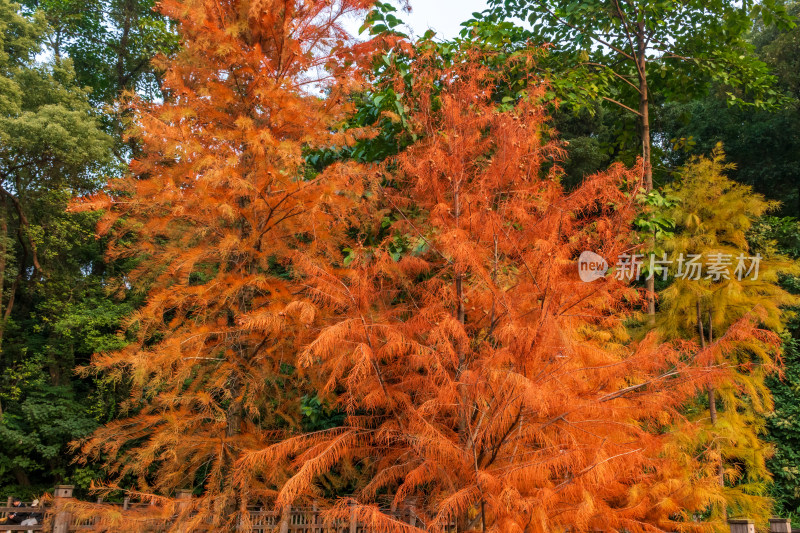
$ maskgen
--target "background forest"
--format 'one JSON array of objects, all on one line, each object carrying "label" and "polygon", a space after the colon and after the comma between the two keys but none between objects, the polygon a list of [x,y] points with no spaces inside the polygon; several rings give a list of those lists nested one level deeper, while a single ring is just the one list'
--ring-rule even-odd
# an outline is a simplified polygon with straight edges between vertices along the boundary
[{"label": "background forest", "polygon": [[[484,104],[505,113],[521,108],[532,88],[532,78],[549,82],[537,97],[552,119],[536,118],[547,142],[559,138],[567,142],[554,153],[564,169],[559,178],[566,192],[585,190],[616,162],[635,167],[645,145],[644,188],[637,196],[640,212],[632,223],[640,238],[660,254],[720,249],[764,255],[765,283],[758,286],[705,285],[689,290],[667,275],[655,277],[654,317],[626,324],[633,339],[654,328],[667,338],[706,343],[736,332],[738,321],[756,306],[763,311],[759,325],[781,338],[783,362],[771,371],[766,347],[743,347],[727,385],[712,386],[680,409],[686,421],[709,417],[707,425],[671,443],[678,449],[713,449],[722,479],[722,497],[703,500],[709,521],[731,512],[759,518],[774,514],[800,519],[800,319],[797,315],[800,276],[793,264],[800,254],[800,2],[711,2],[490,0],[484,13],[475,13],[458,39],[443,42],[430,33],[411,44],[401,32],[402,11],[385,2],[373,5],[361,37],[385,39],[384,48],[367,67],[368,88],[350,96],[348,114],[331,119],[345,132],[375,127],[374,134],[334,149],[307,149],[297,165],[310,180],[335,165],[391,163],[412,173],[413,161],[433,160],[437,147],[420,147],[412,122],[447,129],[406,101],[430,72],[431,65],[450,65],[478,44],[483,52],[478,63],[494,74]],[[160,342],[162,330],[142,341],[149,290],[163,274],[124,247],[136,248],[134,234],[97,232],[103,212],[70,208],[73,199],[105,191],[109,179],[126,176],[134,159],[138,176],[159,172],[150,150],[158,135],[133,118],[140,106],[185,105],[183,87],[164,77],[187,41],[175,19],[160,13],[152,0],[0,0],[0,453],[0,496],[36,497],[59,483],[73,484],[88,494],[90,483],[113,472],[137,476],[104,456],[108,450],[82,451],[71,446],[143,406],[129,404],[142,387],[132,376],[86,371],[94,356]],[[341,427],[345,415],[330,398],[345,393],[366,412],[371,404],[343,386],[304,381],[288,361],[263,380],[262,394],[289,399],[280,405],[257,407],[275,412],[272,424],[312,432]],[[433,245],[410,229],[393,234],[401,220],[388,213],[360,237],[366,248],[390,237],[389,258],[415,257]],[[327,495],[346,495],[354,488],[351,472],[332,471],[318,481]],[[268,270],[278,279],[291,279],[280,260],[297,248],[287,243]],[[412,220],[420,209],[435,211],[417,183],[415,205],[402,205]],[[192,273],[192,285],[203,285],[220,273],[207,265]],[[364,260],[364,250],[344,248],[344,268]],[[391,279],[399,286],[412,285],[427,274],[421,271]],[[483,157],[482,148],[464,144],[458,149]],[[305,243],[306,226],[297,226],[298,247]],[[534,49],[536,62],[517,60]],[[152,229],[152,240],[172,238]],[[335,313],[355,312],[343,303]],[[400,187],[388,178],[381,187]],[[480,127],[504,129],[488,122]]]}]

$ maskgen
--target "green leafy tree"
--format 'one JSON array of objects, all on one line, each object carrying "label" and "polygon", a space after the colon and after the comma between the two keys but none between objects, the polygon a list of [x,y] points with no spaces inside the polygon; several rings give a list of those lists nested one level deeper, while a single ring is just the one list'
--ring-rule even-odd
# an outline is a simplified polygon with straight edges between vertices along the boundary
[{"label": "green leafy tree", "polygon": [[[735,180],[753,186],[756,191],[768,197],[782,202],[781,213],[796,216],[800,211],[800,180],[797,175],[800,164],[800,65],[800,27],[782,28],[776,24],[767,25],[759,19],[749,39],[758,55],[773,71],[777,79],[776,87],[785,95],[782,106],[767,110],[744,109],[737,106],[727,106],[724,88],[716,86],[703,98],[683,103],[668,103],[660,113],[660,129],[665,139],[671,139],[676,149],[668,148],[668,160],[673,164],[682,164],[690,155],[710,152],[716,143],[722,142],[729,154],[729,160],[737,165],[730,175]],[[787,12],[796,19],[800,14],[800,2],[787,3]]]},{"label": "green leafy tree", "polygon": [[[773,476],[772,495],[776,503],[776,515],[790,518],[794,521],[800,520],[800,405],[797,400],[800,390],[800,321],[797,316],[795,307],[784,338],[783,357],[784,369],[782,375],[769,376],[767,383],[775,400],[775,410],[767,416],[767,439],[776,451],[766,464]],[[796,260],[800,259],[800,225],[796,219],[790,218],[766,217],[751,231],[750,240],[758,250],[776,250]],[[800,276],[783,276],[781,283],[784,289],[796,295],[800,294]]]},{"label": "green leafy tree", "polygon": [[115,174],[123,172],[127,161],[139,150],[134,140],[124,140],[123,132],[129,119],[125,106],[119,104],[133,93],[148,99],[162,99],[168,96],[161,91],[163,69],[153,59],[160,55],[172,55],[179,45],[176,31],[168,19],[155,10],[156,0],[21,0],[26,12],[39,14],[47,21],[46,42],[47,51],[57,64],[63,57],[71,60],[77,84],[89,88],[89,101],[99,110],[105,131],[113,136],[118,167]]},{"label": "green leafy tree", "polygon": [[[14,308],[15,298],[22,285],[40,279],[44,274],[40,250],[44,229],[37,219],[41,213],[42,203],[60,203],[62,212],[66,205],[66,196],[58,197],[58,191],[88,191],[97,187],[99,176],[109,162],[111,140],[100,128],[99,122],[88,102],[86,91],[76,85],[70,63],[65,61],[41,65],[33,63],[33,56],[39,48],[35,38],[42,25],[23,18],[9,2],[4,1],[2,9],[13,12],[17,25],[7,25],[3,36],[3,50],[8,58],[2,66],[0,84],[5,88],[0,119],[0,193],[4,206],[0,230],[5,230],[0,239],[5,244],[4,255],[5,263],[0,270],[0,282],[11,278],[12,284],[2,301],[6,320]],[[17,239],[18,253],[11,259],[8,238],[12,235]],[[31,36],[24,42],[14,38],[18,34]]]},{"label": "green leafy tree", "polygon": [[711,79],[732,87],[728,94],[731,101],[743,101],[733,87],[745,87],[752,97],[752,104],[761,107],[776,103],[778,95],[772,87],[772,79],[765,64],[756,58],[745,36],[751,27],[753,14],[760,14],[766,20],[791,24],[781,2],[770,0],[755,4],[747,1],[744,6],[730,0],[489,0],[497,17],[522,17],[533,26],[529,37],[537,43],[551,43],[561,70],[578,71],[579,75],[569,77],[576,82],[564,93],[574,104],[598,96],[623,108],[637,117],[645,163],[645,187],[652,190],[651,133],[650,109],[653,94],[657,93],[667,100],[686,98],[704,91]]},{"label": "green leafy tree", "polygon": [[157,54],[174,52],[178,44],[177,36],[166,17],[154,10],[156,2],[152,0],[23,0],[23,5],[31,12],[37,11],[43,15],[48,23],[47,45],[55,57],[68,57],[73,60],[77,80],[80,85],[92,88],[91,99],[94,104],[111,104],[125,91],[134,91],[143,96],[161,97],[161,72],[151,61]]},{"label": "green leafy tree", "polygon": [[70,196],[97,189],[112,160],[112,140],[102,129],[100,120],[88,100],[88,92],[77,84],[70,60],[34,61],[47,34],[42,16],[26,16],[19,5],[0,0],[0,223],[0,341],[0,485],[4,490],[17,490],[12,485],[44,487],[56,480],[75,477],[66,444],[92,430],[113,407],[113,398],[103,394],[101,384],[73,378],[74,366],[86,362],[93,352],[117,347],[126,341],[116,335],[121,317],[130,311],[130,303],[108,300],[105,278],[113,266],[102,262],[102,243],[94,238],[95,216],[65,212]]},{"label": "green leafy tree", "polygon": [[[773,446],[775,453],[766,464],[773,476],[773,483],[771,494],[776,502],[776,515],[791,518],[795,523],[800,517],[800,406],[797,401],[800,390],[800,328],[797,321],[793,321],[790,325],[791,336],[787,337],[783,349],[784,373],[782,378],[774,377],[767,381],[775,401],[775,409],[767,418],[767,439]],[[799,290],[797,277],[793,282],[795,290]]]}]

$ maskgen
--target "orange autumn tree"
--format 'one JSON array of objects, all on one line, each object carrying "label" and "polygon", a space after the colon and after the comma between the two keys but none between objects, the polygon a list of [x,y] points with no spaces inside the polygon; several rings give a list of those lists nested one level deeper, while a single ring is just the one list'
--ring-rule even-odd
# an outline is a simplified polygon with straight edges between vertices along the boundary
[{"label": "orange autumn tree", "polygon": [[[175,58],[161,60],[168,99],[162,103],[133,102],[131,135],[142,148],[127,178],[111,183],[109,194],[79,202],[75,209],[106,209],[98,228],[100,235],[110,235],[109,260],[135,258],[139,265],[120,283],[146,293],[146,301],[127,324],[135,339],[125,350],[95,356],[90,369],[120,380],[130,377],[132,389],[126,417],[102,427],[80,445],[84,461],[101,461],[110,477],[103,482],[146,495],[172,497],[179,488],[193,490],[198,497],[176,523],[187,527],[203,523],[219,531],[230,528],[249,500],[232,482],[232,468],[243,452],[267,445],[271,431],[297,429],[303,386],[290,369],[299,343],[306,339],[316,311],[299,297],[305,283],[293,275],[295,258],[302,254],[320,261],[339,252],[341,227],[333,223],[347,216],[362,183],[347,165],[337,165],[316,176],[304,165],[304,150],[346,145],[348,139],[332,133],[348,112],[347,96],[357,77],[350,67],[353,49],[342,24],[346,17],[365,12],[370,0],[163,0],[159,9],[178,23],[183,46]],[[147,524],[116,515],[103,518],[110,531],[135,530]],[[165,499],[166,503],[165,516],[176,509]]]},{"label": "orange autumn tree", "polygon": [[[561,146],[550,139],[544,107],[538,103],[546,88],[533,88],[513,106],[496,104],[492,97],[493,77],[474,51],[457,57],[452,68],[438,68],[434,57],[415,57],[413,86],[407,93],[410,122],[420,140],[382,168],[375,210],[392,223],[380,245],[353,244],[347,270],[308,257],[296,266],[308,282],[307,297],[322,310],[314,323],[320,330],[299,357],[299,363],[348,414],[343,427],[285,438],[239,460],[239,483],[253,491],[279,485],[278,507],[322,496],[317,479],[341,463],[358,464],[368,474],[352,496],[335,499],[327,519],[355,518],[375,531],[444,531],[447,524],[457,524],[460,531],[641,531],[671,528],[708,504],[702,478],[693,486],[675,486],[676,472],[697,467],[691,456],[672,457],[666,448],[670,428],[683,421],[681,405],[725,372],[710,368],[711,348],[695,353],[688,344],[662,345],[653,334],[635,345],[627,336],[624,320],[642,304],[641,294],[613,276],[589,283],[580,280],[577,262],[583,250],[593,251],[611,262],[634,249],[631,227],[637,209],[633,193],[641,182],[642,168],[626,169],[620,164],[588,178],[575,190],[567,193],[558,181]],[[413,528],[388,511],[412,506],[419,520]],[[741,336],[752,334],[753,325],[746,321],[734,331]]]}]

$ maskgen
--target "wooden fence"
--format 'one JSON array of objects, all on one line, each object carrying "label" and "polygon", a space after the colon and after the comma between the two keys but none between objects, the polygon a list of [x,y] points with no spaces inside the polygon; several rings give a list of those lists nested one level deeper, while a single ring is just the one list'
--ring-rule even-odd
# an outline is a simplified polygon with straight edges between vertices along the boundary
[{"label": "wooden fence", "polygon": [[[249,512],[250,528],[237,528],[237,531],[252,533],[374,533],[361,523],[360,525],[353,515],[350,520],[333,524],[324,522],[321,509],[314,507],[288,507],[282,512],[272,510],[254,509]],[[95,530],[95,525],[91,519],[79,520],[64,511],[56,513],[53,506],[32,507],[28,502],[19,507],[13,507],[11,497],[5,506],[0,506],[0,518],[4,518],[11,513],[37,513],[45,518],[37,525],[29,526],[0,524],[0,533],[8,531],[25,531],[55,533],[65,533]],[[73,497],[73,486],[62,485],[55,488],[54,498],[57,503],[68,503]],[[396,518],[412,525],[420,523],[411,508],[393,513]],[[152,525],[148,525],[147,530],[152,533],[164,533],[172,524],[160,519],[154,519]],[[134,503],[127,498],[119,506],[125,511],[148,506],[146,504]],[[178,500],[191,498],[191,492],[180,490],[177,496]],[[451,529],[455,533],[455,526]]]},{"label": "wooden fence", "polygon": [[[288,508],[281,512],[270,510],[250,510],[251,527],[245,533],[378,533],[358,522],[353,515],[349,521],[332,524],[323,522],[321,511],[315,507],[306,508]],[[36,513],[46,517],[45,524],[29,526],[0,524],[0,533],[8,531],[23,531],[57,533],[66,533],[91,531],[96,528],[92,520],[76,520],[67,512],[62,511],[54,515],[53,507],[33,507],[28,504],[13,508],[10,498],[5,506],[0,506],[0,518],[4,518],[10,513]],[[756,533],[754,521],[746,519],[729,519],[730,533]],[[769,533],[800,533],[800,530],[793,530],[788,519],[772,518],[769,522]],[[412,525],[420,525],[413,509],[409,508],[401,512],[393,513],[397,519]],[[72,499],[73,486],[57,486],[54,493],[57,502]],[[155,519],[152,526],[147,529],[153,533],[164,533],[170,524]],[[140,506],[126,499],[120,506],[125,510]],[[191,498],[189,492],[185,492],[178,497]],[[447,529],[455,533],[457,528],[453,525]],[[237,530],[244,533],[246,529],[242,528]],[[193,533],[186,529],[184,533]]]}]

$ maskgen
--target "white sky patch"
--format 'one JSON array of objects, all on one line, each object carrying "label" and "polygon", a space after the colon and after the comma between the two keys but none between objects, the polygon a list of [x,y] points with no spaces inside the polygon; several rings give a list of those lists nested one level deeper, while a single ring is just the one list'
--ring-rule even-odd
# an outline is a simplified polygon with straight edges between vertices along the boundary
[{"label": "white sky patch", "polygon": [[457,36],[461,29],[460,23],[472,18],[472,12],[481,12],[488,8],[486,0],[409,0],[412,10],[411,14],[403,13],[398,17],[407,22],[415,36],[420,36],[430,29],[436,30],[439,39],[451,39]]},{"label": "white sky patch", "polygon": [[[487,0],[410,0],[411,13],[399,10],[396,16],[407,23],[408,27],[403,30],[414,37],[421,37],[429,28],[437,32],[437,40],[445,40],[455,38],[462,28],[461,23],[472,18],[472,13],[481,12],[488,8]],[[354,21],[347,26],[353,34],[357,34],[358,30],[362,21]]]}]

